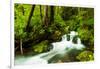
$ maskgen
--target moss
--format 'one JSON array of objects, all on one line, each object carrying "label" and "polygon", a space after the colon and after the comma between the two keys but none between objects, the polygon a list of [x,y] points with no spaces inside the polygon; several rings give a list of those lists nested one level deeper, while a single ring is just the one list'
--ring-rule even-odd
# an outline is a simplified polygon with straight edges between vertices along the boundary
[{"label": "moss", "polygon": [[37,53],[40,53],[46,51],[48,46],[48,40],[44,40],[46,41],[43,41],[33,46],[33,51]]},{"label": "moss", "polygon": [[90,61],[94,60],[94,56],[92,52],[90,51],[84,51],[82,52],[75,58],[81,61]]},{"label": "moss", "polygon": [[54,34],[50,37],[55,41],[59,41],[61,38],[61,33],[62,35],[61,31],[57,30],[55,30]]}]

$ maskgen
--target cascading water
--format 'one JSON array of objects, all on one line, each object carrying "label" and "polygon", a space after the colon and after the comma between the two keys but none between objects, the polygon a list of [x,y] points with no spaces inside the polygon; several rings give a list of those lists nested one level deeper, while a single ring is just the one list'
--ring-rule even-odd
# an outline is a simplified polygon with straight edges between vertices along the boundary
[{"label": "cascading water", "polygon": [[[67,39],[67,35],[64,35],[62,36],[62,40],[60,42],[56,42],[52,43],[53,47],[53,49],[48,52],[44,53],[42,53],[38,55],[31,57],[26,58],[24,57],[19,59],[15,59],[15,64],[48,64],[48,60],[55,56],[55,55],[59,54],[63,54],[67,52],[71,49],[75,49],[80,50],[84,48],[85,48],[83,44],[81,42],[80,38],[77,38],[77,43],[76,44],[72,42],[73,38],[77,35],[78,35],[78,33],[74,31],[71,31],[70,34],[67,34],[70,35],[70,38],[69,42]],[[20,62],[21,61],[23,62]]]},{"label": "cascading water", "polygon": [[62,36],[62,41],[67,41],[67,36],[65,35]]}]

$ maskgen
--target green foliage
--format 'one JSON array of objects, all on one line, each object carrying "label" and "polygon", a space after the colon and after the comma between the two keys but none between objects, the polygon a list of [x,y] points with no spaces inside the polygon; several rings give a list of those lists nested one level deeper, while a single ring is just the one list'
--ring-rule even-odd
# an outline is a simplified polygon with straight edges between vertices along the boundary
[{"label": "green foliage", "polygon": [[64,27],[65,26],[65,22],[63,20],[60,15],[56,15],[58,16],[55,16],[55,23],[61,27]]},{"label": "green foliage", "polygon": [[94,56],[92,52],[90,51],[84,51],[80,53],[76,58],[81,61],[90,61],[94,60]]},{"label": "green foliage", "polygon": [[76,15],[78,11],[76,7],[62,7],[61,10],[62,10],[60,14],[63,20],[65,20],[65,21],[70,19],[73,15]]},{"label": "green foliage", "polygon": [[15,21],[14,26],[15,30],[14,28],[15,32],[15,34],[16,38],[20,38],[18,39],[23,38],[25,38],[26,34],[26,32],[24,32],[24,28],[25,29],[28,16],[29,12],[25,12],[28,11],[29,11],[30,7],[30,5],[24,5],[20,4],[22,5],[15,4],[15,8],[16,7],[14,10],[15,14]]},{"label": "green foliage", "polygon": [[41,42],[40,43],[33,46],[33,50],[34,52],[39,53],[46,51],[48,46],[48,41],[46,40]]}]

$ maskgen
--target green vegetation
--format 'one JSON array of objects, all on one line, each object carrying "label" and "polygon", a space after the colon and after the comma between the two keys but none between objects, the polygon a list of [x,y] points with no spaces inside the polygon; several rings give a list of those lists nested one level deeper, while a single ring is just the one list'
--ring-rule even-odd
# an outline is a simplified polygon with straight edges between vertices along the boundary
[{"label": "green vegetation", "polygon": [[[50,47],[50,43],[54,42],[61,41],[61,36],[65,34],[67,34],[71,31],[75,31],[79,33],[78,34],[80,38],[81,39],[83,44],[86,46],[85,50],[81,51],[81,52],[71,56],[72,57],[75,59],[73,60],[69,57],[67,61],[65,58],[66,63],[68,60],[72,61],[90,61],[94,59],[93,57],[94,51],[94,9],[92,8],[74,7],[55,6],[42,5],[38,5],[22,4],[15,4],[14,7],[14,26],[15,44],[15,55],[25,55],[30,52],[37,54],[45,52],[49,51],[48,50],[49,45]],[[68,58],[68,55],[67,56]]]},{"label": "green vegetation", "polygon": [[94,60],[93,53],[90,51],[83,51],[83,52],[79,54],[76,58],[81,61],[89,61]]},{"label": "green vegetation", "polygon": [[47,51],[48,41],[46,40],[44,41],[43,41],[39,43],[34,46],[33,47],[33,51],[37,53],[40,53],[44,51],[44,52]]}]

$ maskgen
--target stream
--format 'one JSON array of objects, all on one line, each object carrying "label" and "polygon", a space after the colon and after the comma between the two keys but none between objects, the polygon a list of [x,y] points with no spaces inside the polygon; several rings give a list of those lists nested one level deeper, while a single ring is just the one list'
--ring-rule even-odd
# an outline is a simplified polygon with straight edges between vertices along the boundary
[{"label": "stream", "polygon": [[[73,49],[80,50],[81,50],[86,47],[81,43],[81,39],[78,37],[77,38],[77,43],[73,43],[73,39],[76,35],[77,37],[78,35],[78,33],[74,31],[71,31],[70,34],[64,35],[62,36],[62,40],[59,42],[55,42],[51,43],[53,47],[53,49],[52,49],[48,52],[43,53],[33,56],[23,57],[25,56],[17,56],[15,59],[15,65],[28,64],[48,64],[50,60],[51,59],[57,55],[60,54],[58,55],[63,56],[67,53]],[[70,40],[67,40],[67,35],[71,36],[70,37]]]}]

